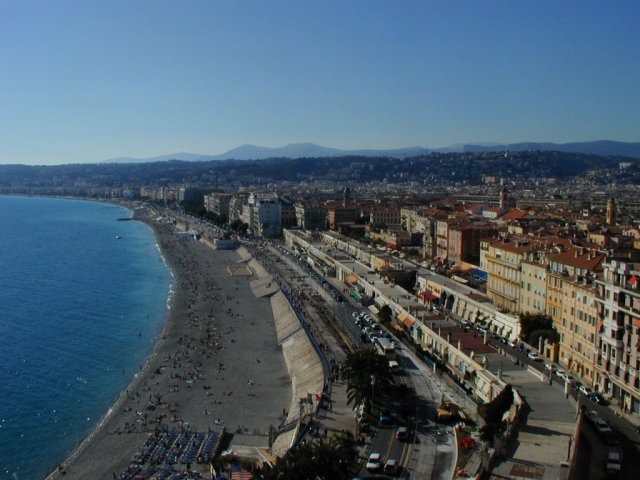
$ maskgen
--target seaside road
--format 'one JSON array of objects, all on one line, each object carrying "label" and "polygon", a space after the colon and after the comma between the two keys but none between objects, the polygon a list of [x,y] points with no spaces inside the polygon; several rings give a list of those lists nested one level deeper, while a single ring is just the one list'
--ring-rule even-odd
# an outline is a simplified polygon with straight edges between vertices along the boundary
[{"label": "seaside road", "polygon": [[[267,446],[269,427],[283,421],[283,408],[288,408],[291,400],[291,384],[281,350],[276,340],[273,316],[268,298],[256,298],[249,289],[250,276],[230,276],[228,266],[237,265],[240,259],[235,251],[213,251],[201,243],[174,235],[172,226],[158,224],[147,219],[154,229],[162,252],[174,273],[173,294],[170,314],[164,330],[148,363],[113,408],[113,412],[72,457],[65,462],[67,478],[111,479],[124,471],[135,453],[154,429],[205,431],[222,426],[248,434],[246,440]],[[50,478],[62,478],[55,471]]]}]

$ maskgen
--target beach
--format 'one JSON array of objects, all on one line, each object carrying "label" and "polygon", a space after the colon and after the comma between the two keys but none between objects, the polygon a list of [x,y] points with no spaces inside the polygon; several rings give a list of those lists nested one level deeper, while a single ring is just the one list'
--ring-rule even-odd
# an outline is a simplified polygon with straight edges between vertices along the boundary
[{"label": "beach", "polygon": [[[166,432],[205,432],[226,430],[234,434],[234,444],[267,446],[269,428],[283,423],[292,403],[291,381],[276,334],[270,298],[256,298],[249,285],[255,278],[242,267],[242,259],[236,251],[215,250],[188,237],[175,235],[173,225],[163,224],[137,213],[136,219],[147,223],[153,228],[162,254],[173,273],[172,293],[167,321],[152,355],[125,392],[120,395],[103,421],[96,429],[49,478],[117,479],[127,468],[134,456],[150,437]],[[193,465],[194,470],[204,467]]]}]

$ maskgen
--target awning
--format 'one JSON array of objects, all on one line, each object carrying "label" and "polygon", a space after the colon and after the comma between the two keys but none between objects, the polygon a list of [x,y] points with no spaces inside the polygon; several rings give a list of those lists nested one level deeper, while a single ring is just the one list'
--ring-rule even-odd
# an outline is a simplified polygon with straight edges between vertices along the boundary
[{"label": "awning", "polygon": [[379,311],[374,305],[370,305],[367,307],[373,314],[377,315],[379,312]]},{"label": "awning", "polygon": [[414,320],[410,317],[410,315],[405,312],[401,312],[398,316],[398,319],[406,326],[410,328],[414,324]]},{"label": "awning", "polygon": [[418,297],[424,301],[438,301],[439,297],[436,295],[426,290],[418,293]]},{"label": "awning", "polygon": [[346,282],[350,284],[354,284],[357,283],[358,279],[358,276],[354,273],[352,273],[347,277]]},{"label": "awning", "polygon": [[359,301],[362,300],[362,296],[356,291],[352,289],[350,293],[353,298]]},{"label": "awning", "polygon": [[473,269],[471,273],[474,278],[484,281],[488,281],[488,273],[480,269]]}]

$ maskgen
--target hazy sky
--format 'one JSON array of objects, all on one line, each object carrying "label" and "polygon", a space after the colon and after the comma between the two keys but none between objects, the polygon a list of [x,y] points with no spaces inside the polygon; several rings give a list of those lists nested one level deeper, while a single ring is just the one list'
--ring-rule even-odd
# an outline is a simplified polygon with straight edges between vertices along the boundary
[{"label": "hazy sky", "polygon": [[275,147],[300,141],[347,149],[416,146],[438,147],[460,142],[579,141],[602,139],[640,142],[640,1],[492,1],[373,1],[320,1],[56,0],[0,0],[0,163],[49,164],[98,161],[119,156],[147,157],[180,151],[217,154],[246,143]]}]

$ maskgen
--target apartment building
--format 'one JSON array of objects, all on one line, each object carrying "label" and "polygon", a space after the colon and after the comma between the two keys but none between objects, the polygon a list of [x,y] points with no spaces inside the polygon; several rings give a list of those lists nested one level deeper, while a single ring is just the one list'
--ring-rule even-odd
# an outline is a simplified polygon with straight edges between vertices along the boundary
[{"label": "apartment building", "polygon": [[226,219],[230,218],[229,217],[229,208],[230,202],[233,197],[233,194],[223,193],[212,193],[204,197],[205,207],[206,210]]},{"label": "apartment building", "polygon": [[372,227],[399,227],[401,224],[401,218],[400,209],[398,208],[376,206],[371,209],[369,217],[369,222]]},{"label": "apartment building", "polygon": [[595,281],[597,294],[596,302],[598,307],[600,338],[596,367],[595,384],[598,389],[615,400],[626,410],[640,415],[640,264],[616,260],[604,264],[602,279]]},{"label": "apartment building", "polygon": [[[571,247],[561,252],[550,254],[546,257],[550,268],[547,274],[547,295],[546,312],[551,318],[560,337],[557,361],[572,372],[592,381],[593,376],[592,372],[593,368],[589,366],[591,356],[585,349],[590,341],[591,326],[593,313],[593,302],[588,301],[591,282],[602,270],[603,254],[580,247]],[[579,295],[586,303],[577,306],[574,295]],[[585,369],[590,371],[588,377],[584,376]]]},{"label": "apartment building", "polygon": [[546,314],[547,288],[547,269],[546,264],[527,259],[521,261],[521,285],[519,307],[520,313],[542,314]]},{"label": "apartment building", "polygon": [[320,204],[314,203],[296,202],[294,206],[296,218],[296,224],[299,228],[307,230],[325,230],[327,227],[327,210],[325,206]]},{"label": "apartment building", "polygon": [[335,202],[327,204],[327,221],[330,229],[337,230],[341,224],[354,224],[359,214],[359,209],[354,206],[347,205]]},{"label": "apartment building", "polygon": [[245,223],[248,223],[250,231],[255,236],[276,237],[282,235],[282,222],[281,205],[279,197],[274,193],[253,193],[249,196],[247,205],[248,209],[243,209],[243,215]]},{"label": "apartment building", "polygon": [[594,385],[598,340],[598,310],[596,300],[596,289],[593,281],[589,276],[563,279],[562,314],[562,320],[557,329],[560,335],[558,362],[567,368],[570,372],[590,385]]},{"label": "apartment building", "polygon": [[450,224],[447,239],[447,260],[453,262],[468,262],[477,264],[480,254],[480,240],[492,237],[497,234],[497,230],[489,225],[477,225],[469,223]]},{"label": "apartment building", "polygon": [[430,260],[436,257],[436,223],[435,216],[429,214],[425,212],[413,209],[403,208],[401,211],[401,221],[405,229],[410,233],[422,233],[422,256],[426,259]]},{"label": "apartment building", "polygon": [[480,268],[488,273],[487,295],[495,304],[499,308],[506,311],[515,313],[519,311],[521,275],[521,263],[535,247],[528,242],[523,240],[499,239],[481,241],[480,254]]}]

